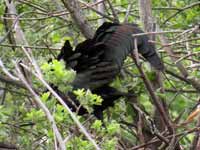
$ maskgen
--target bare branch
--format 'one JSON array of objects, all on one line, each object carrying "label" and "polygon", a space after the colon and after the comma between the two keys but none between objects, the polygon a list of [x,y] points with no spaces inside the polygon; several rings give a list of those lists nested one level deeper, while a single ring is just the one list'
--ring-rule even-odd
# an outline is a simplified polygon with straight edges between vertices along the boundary
[{"label": "bare branch", "polygon": [[[177,63],[178,58],[174,57],[171,56],[176,56],[176,54],[175,54],[170,46],[167,47],[164,47],[164,50],[167,52],[171,59],[175,64],[176,61],[176,65],[179,70],[183,76],[183,77],[187,78],[187,79],[193,87],[199,91],[200,91],[200,82],[197,78],[190,76],[189,76],[188,72],[184,66],[183,66],[179,60]],[[169,42],[168,42],[167,38],[163,35],[159,35],[159,37],[161,41],[162,45],[168,45]],[[161,32],[162,32],[162,30],[158,28],[158,31]]]},{"label": "bare branch", "polygon": [[46,49],[55,50],[59,50],[62,48],[51,47],[37,46],[30,46],[22,45],[18,45],[4,44],[0,44],[0,46],[7,47],[12,47],[19,48],[23,47],[26,48],[39,49]]},{"label": "bare branch", "polygon": [[61,149],[62,150],[66,150],[65,144],[60,133],[58,129],[55,121],[53,117],[48,109],[45,105],[46,104],[43,104],[41,99],[40,98],[35,92],[29,84],[29,83],[25,78],[22,72],[21,71],[19,66],[17,62],[15,62],[13,63],[17,65],[15,66],[18,74],[18,76],[23,83],[29,91],[34,97],[34,99],[36,102],[46,115],[48,119],[51,124],[53,130],[55,134],[58,141],[59,145]]},{"label": "bare branch", "polygon": [[[34,71],[31,70],[31,71],[47,88],[59,101],[67,110],[71,116],[72,118],[83,133],[94,146],[97,150],[101,150],[100,149],[93,139],[92,139],[90,135],[75,116],[70,109],[65,103],[59,96],[50,86],[47,82],[43,79],[42,74],[39,67],[36,62],[32,54],[32,52],[30,48],[26,48],[22,47],[22,49],[27,56],[31,64],[34,68]],[[38,96],[28,83],[27,81],[21,72],[22,71],[18,68],[20,67],[16,65],[16,68],[18,72],[20,75],[20,81],[21,79],[27,88],[35,98],[36,100],[37,98],[38,102],[42,108],[45,112],[48,118],[52,124],[53,131],[54,131],[58,141],[62,149],[65,150],[65,144],[64,144],[59,132],[57,129],[56,125],[52,117],[49,113],[46,112],[50,111],[47,109],[46,111],[45,105],[42,105],[39,100],[40,100]],[[19,24],[19,22],[17,22],[15,27],[17,38],[17,42],[24,44],[28,46],[29,45],[21,28]],[[16,10],[12,0],[11,4],[7,1],[6,1],[9,6],[10,10],[9,11],[17,15]],[[13,16],[14,18],[16,17],[14,16]],[[36,73],[33,72],[35,71]],[[25,69],[27,69],[26,67]]]},{"label": "bare branch", "polygon": [[198,6],[200,5],[200,2],[196,2],[194,3],[193,3],[185,7],[181,8],[179,8],[177,12],[172,15],[163,22],[163,25],[168,21],[173,18],[180,13],[184,11],[193,7]]},{"label": "bare branch", "polygon": [[[31,51],[27,52],[24,48],[25,55],[26,54],[29,59],[29,60],[32,64],[36,72],[37,73],[35,73],[29,69],[29,71],[33,73],[43,84],[61,104],[65,107],[67,111],[70,115],[74,121],[80,129],[82,132],[94,146],[97,150],[100,150],[99,146],[96,143],[91,137],[91,136],[86,130],[74,114],[71,110],[66,104],[63,100],[51,87],[43,78],[43,76],[38,65],[37,64],[33,56],[32,55]],[[28,69],[27,67],[24,69]]]},{"label": "bare branch", "polygon": [[[97,8],[98,12],[102,12],[100,13],[105,14],[105,10],[104,1],[100,0],[95,1],[99,3],[97,6]],[[103,17],[98,20],[98,24],[101,25],[105,22],[105,18]]]},{"label": "bare branch", "polygon": [[126,13],[125,18],[123,22],[126,23],[128,22],[128,18],[130,14],[131,8],[132,10],[133,2],[129,2],[130,4],[129,3],[127,9]]},{"label": "bare branch", "polygon": [[42,6],[30,1],[22,0],[16,0],[19,2],[23,4],[29,5],[30,6],[36,9],[37,10],[47,13],[48,13],[48,10],[47,10],[43,7]]},{"label": "bare branch", "polygon": [[82,9],[81,9],[77,0],[62,0],[63,3],[66,8],[67,8],[71,15],[74,21],[74,22],[81,31],[83,35],[87,38],[92,38],[92,37],[94,33],[94,32],[86,19],[82,13]]},{"label": "bare branch", "polygon": [[81,0],[77,0],[79,1],[90,9],[97,13],[98,14],[112,21],[114,21],[114,18],[110,17],[107,15],[106,15],[103,13],[95,9],[89,5],[85,2]]},{"label": "bare branch", "polygon": [[[165,106],[166,106],[164,99],[163,102],[155,93],[155,89],[156,89],[160,88],[162,93],[164,92],[164,88],[163,88],[161,76],[161,72],[156,72],[156,80],[152,85],[151,83],[146,76],[140,65],[138,65],[134,57],[134,55],[132,55],[133,60],[134,60],[143,80],[148,91],[151,97],[152,101],[155,106],[155,114],[154,119],[159,126],[159,129],[163,130],[166,126],[170,134],[174,135],[175,134],[175,130],[168,114],[168,112]],[[152,14],[151,4],[151,0],[139,0],[140,13],[141,21],[143,24],[145,31],[150,32],[154,32],[156,28],[155,27],[155,23]],[[171,143],[174,147],[175,143],[175,138],[171,138],[173,139],[168,142],[170,143],[166,142],[164,143],[169,144],[170,147]],[[152,35],[149,35],[150,40],[154,40],[155,42],[155,34],[150,34]]]},{"label": "bare branch", "polygon": [[152,32],[148,32],[136,34],[131,35],[134,37],[136,37],[146,35],[155,35],[160,34],[173,33],[180,33],[183,31],[179,30],[173,30],[171,31],[163,31],[157,32],[159,31]]},{"label": "bare branch", "polygon": [[[152,139],[152,140],[147,142],[147,143],[135,146],[129,149],[130,150],[139,150],[141,148],[145,147],[149,145],[154,144],[159,141],[161,140],[159,139]],[[200,127],[197,127],[193,128],[189,130],[184,131],[181,133],[175,135],[175,137],[180,137],[180,136],[189,134],[200,130]],[[173,135],[170,135],[164,138],[171,139]]]},{"label": "bare branch", "polygon": [[17,146],[9,143],[0,142],[0,149],[5,150],[17,150],[18,149]]},{"label": "bare branch", "polygon": [[10,29],[9,28],[7,32],[1,40],[0,38],[0,44],[3,43],[12,30],[16,28],[14,27],[16,27],[20,17],[21,17],[26,14],[30,13],[34,13],[31,11],[32,12],[28,11],[30,12],[25,12],[19,15],[13,19],[13,21],[14,19],[13,24]]},{"label": "bare branch", "polygon": [[166,68],[166,73],[171,75],[176,78],[183,81],[188,84],[189,84],[191,83],[187,80],[188,79],[182,76],[176,74],[178,73],[174,73],[174,72],[167,69]]},{"label": "bare branch", "polygon": [[1,67],[3,72],[10,78],[13,80],[19,81],[19,79],[10,73],[5,66],[4,66],[2,61],[1,60],[0,58],[0,67]]},{"label": "bare branch", "polygon": [[119,23],[119,19],[115,10],[113,6],[110,1],[111,0],[105,0],[107,1],[110,8],[114,17],[114,20],[112,21],[117,22]]},{"label": "bare branch", "polygon": [[160,115],[161,115],[163,120],[166,124],[169,129],[169,130],[173,131],[172,124],[169,119],[164,110],[164,109],[161,104],[158,98],[155,94],[152,86],[150,82],[143,71],[141,67],[141,65],[140,67],[137,63],[134,55],[132,55],[133,60],[134,60],[139,71],[144,82],[146,87],[148,90],[148,91],[152,98],[153,102],[158,110],[159,110]]},{"label": "bare branch", "polygon": [[[192,143],[190,150],[196,150],[200,149],[200,134],[199,133],[200,131],[196,131],[195,134],[195,136]],[[198,117],[198,121],[196,125],[198,128],[200,125],[200,117]]]},{"label": "bare branch", "polygon": [[21,88],[25,88],[25,86],[20,82],[9,78],[4,76],[0,75],[0,81],[3,82],[13,85],[14,85]]}]

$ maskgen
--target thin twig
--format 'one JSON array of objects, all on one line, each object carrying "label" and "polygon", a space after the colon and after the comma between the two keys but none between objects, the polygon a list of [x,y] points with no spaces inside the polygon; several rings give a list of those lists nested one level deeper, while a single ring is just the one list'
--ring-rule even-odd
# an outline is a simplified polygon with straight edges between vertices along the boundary
[{"label": "thin twig", "polygon": [[95,12],[101,16],[106,18],[112,21],[116,20],[115,19],[107,15],[106,15],[103,13],[90,6],[90,5],[85,2],[81,0],[77,0],[80,2],[90,9]]},{"label": "thin twig", "polygon": [[56,50],[60,50],[60,48],[49,47],[39,46],[33,46],[19,45],[5,44],[0,44],[0,46],[7,47],[12,47],[21,48],[22,47],[36,49],[47,49]]},{"label": "thin twig", "polygon": [[176,60],[175,64],[176,63],[183,60],[183,59],[187,59],[185,58],[195,55],[199,55],[200,53],[200,52],[194,52],[189,54],[188,54],[182,57],[177,60]]},{"label": "thin twig", "polygon": [[21,17],[26,14],[31,13],[33,13],[33,11],[28,11],[30,12],[24,12],[19,15],[16,17],[15,18],[15,19],[12,26],[7,32],[4,36],[4,37],[0,39],[0,44],[4,42],[7,37],[14,28],[15,26],[18,22],[20,17]]},{"label": "thin twig", "polygon": [[115,10],[111,2],[109,1],[111,0],[105,0],[107,1],[110,8],[112,12],[112,14],[114,17],[114,22],[115,22],[119,23],[119,19]]},{"label": "thin twig", "polygon": [[152,99],[152,100],[159,112],[162,117],[162,119],[167,126],[170,133],[174,133],[174,128],[173,130],[172,124],[165,111],[164,110],[164,109],[159,100],[159,99],[155,93],[154,94],[153,88],[150,82],[146,76],[144,72],[141,67],[141,66],[138,61],[138,50],[136,44],[137,46],[136,42],[137,42],[135,38],[135,48],[132,54],[131,53],[132,58],[136,65],[141,75],[141,79],[142,78],[149,93]]},{"label": "thin twig", "polygon": [[18,78],[10,73],[4,65],[1,59],[0,60],[0,67],[1,67],[3,72],[10,78],[13,80],[18,81],[19,81],[19,78]]},{"label": "thin twig", "polygon": [[[82,132],[94,146],[97,150],[100,150],[99,146],[98,146],[94,140],[94,139],[91,138],[91,136],[86,130],[80,122],[75,115],[71,110],[66,104],[62,98],[54,91],[51,87],[43,78],[43,76],[38,65],[37,64],[31,53],[32,52],[29,52],[25,50],[24,51],[25,53],[29,59],[29,60],[32,64],[36,72],[35,74],[32,70],[32,72],[42,83],[52,94],[66,109],[67,111],[70,115],[76,124],[80,129]],[[26,67],[25,69],[27,69]],[[31,71],[30,69],[29,71]]]},{"label": "thin twig", "polygon": [[[189,74],[185,67],[180,63],[182,62],[177,62],[176,65],[179,70],[183,76],[187,78],[187,79],[193,87],[199,91],[200,91],[200,80],[193,76],[189,76]],[[170,46],[166,46],[168,47],[164,47],[164,49],[168,54],[170,57],[172,61],[172,62],[176,62],[177,60],[177,58],[171,56],[174,55],[175,55],[174,52]],[[160,40],[162,44],[163,45],[167,45],[169,43],[167,38],[163,35],[159,35]],[[160,30],[158,26],[158,31],[161,31],[161,28]]]},{"label": "thin twig", "polygon": [[178,30],[173,30],[171,31],[163,31],[157,32],[159,31],[153,32],[148,32],[136,34],[132,34],[133,37],[143,36],[144,35],[149,35],[160,34],[173,33],[181,33],[184,31]]},{"label": "thin twig", "polygon": [[130,14],[131,8],[132,10],[133,2],[129,2],[131,3],[128,5],[126,13],[124,18],[125,18],[123,22],[126,23],[128,22],[128,18]]},{"label": "thin twig", "polygon": [[[133,147],[128,150],[138,150],[139,149],[147,146],[155,143],[161,140],[159,139],[154,139],[150,141],[144,144],[143,144],[136,146]],[[187,131],[182,131],[184,132],[175,135],[175,137],[178,137],[183,135],[192,133],[198,131],[200,131],[200,127],[196,127],[192,129]],[[174,135],[170,135],[165,138],[170,139],[174,136]]]},{"label": "thin twig", "polygon": [[40,107],[44,112],[46,115],[48,119],[51,124],[53,130],[55,134],[58,141],[59,145],[61,149],[62,150],[66,150],[65,144],[60,133],[58,129],[55,121],[53,117],[47,107],[43,104],[41,99],[40,98],[35,92],[29,84],[23,75],[17,62],[14,62],[18,75],[18,76],[23,83],[29,91],[34,97],[35,100]]},{"label": "thin twig", "polygon": [[168,21],[173,18],[180,13],[186,10],[196,6],[200,5],[200,2],[197,2],[193,3],[183,8],[179,8],[179,10],[175,13],[166,19],[163,23],[163,25]]},{"label": "thin twig", "polygon": [[38,10],[43,12],[48,13],[48,10],[47,10],[43,7],[35,3],[32,2],[34,1],[30,2],[32,1],[20,0],[16,0],[19,2],[23,4],[25,4],[34,8]]},{"label": "thin twig", "polygon": [[80,8],[78,0],[62,0],[62,1],[64,5],[68,10],[69,11],[71,16],[74,21],[74,22],[78,27],[81,31],[83,35],[87,38],[92,38],[94,34],[94,33],[89,23],[85,17],[82,12],[82,9]]}]

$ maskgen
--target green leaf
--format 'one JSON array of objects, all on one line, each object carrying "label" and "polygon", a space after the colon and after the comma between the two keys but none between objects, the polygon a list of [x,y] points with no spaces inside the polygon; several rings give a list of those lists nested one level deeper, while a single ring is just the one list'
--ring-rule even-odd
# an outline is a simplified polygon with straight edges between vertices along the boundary
[{"label": "green leaf", "polygon": [[108,134],[112,135],[116,133],[119,133],[120,131],[120,124],[115,121],[112,121],[107,127]]},{"label": "green leaf", "polygon": [[51,92],[45,92],[47,93],[43,93],[41,97],[41,98],[43,101],[47,101],[48,97],[49,99],[50,93]]},{"label": "green leaf", "polygon": [[96,105],[101,105],[101,104],[103,100],[101,97],[96,94],[91,93],[91,91],[90,90],[80,89],[76,89],[78,90],[74,90],[73,92],[77,97],[77,98],[82,106],[84,106],[88,111],[90,114],[93,110],[93,107],[91,106]]},{"label": "green leaf", "polygon": [[96,121],[92,124],[91,128],[98,130],[97,131],[101,129],[102,125],[102,121],[100,120],[94,120]]}]

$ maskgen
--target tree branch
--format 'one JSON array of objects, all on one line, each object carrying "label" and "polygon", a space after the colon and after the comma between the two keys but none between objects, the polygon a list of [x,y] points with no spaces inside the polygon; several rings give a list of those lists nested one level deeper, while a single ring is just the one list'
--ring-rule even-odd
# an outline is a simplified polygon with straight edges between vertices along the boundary
[{"label": "tree branch", "polygon": [[74,21],[74,22],[81,31],[82,34],[88,39],[88,38],[92,38],[94,34],[94,33],[90,25],[89,26],[89,22],[86,19],[82,13],[82,9],[81,9],[77,0],[62,0],[62,1],[64,5],[70,13],[72,18]]}]

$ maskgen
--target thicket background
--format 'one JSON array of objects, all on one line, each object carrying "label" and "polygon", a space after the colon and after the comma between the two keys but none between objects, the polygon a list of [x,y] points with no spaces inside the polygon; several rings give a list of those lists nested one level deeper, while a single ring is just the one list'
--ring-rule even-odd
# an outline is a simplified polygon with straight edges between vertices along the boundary
[{"label": "thicket background", "polygon": [[[5,148],[25,150],[35,149],[44,150],[58,149],[81,150],[99,149],[108,150],[166,149],[186,149],[196,150],[200,149],[199,131],[200,127],[199,109],[198,107],[200,100],[199,94],[200,90],[200,4],[199,0],[125,0],[63,0],[59,1],[55,0],[1,0],[0,3],[0,149]],[[83,116],[78,116],[74,113],[69,112],[66,107],[59,103],[55,96],[49,97],[48,86],[46,83],[55,82],[63,92],[71,91],[70,83],[75,75],[73,71],[64,69],[63,63],[47,64],[48,60],[56,58],[63,44],[66,39],[70,41],[74,47],[86,38],[91,38],[96,28],[101,25],[104,21],[114,21],[136,23],[151,35],[153,31],[155,39],[150,41],[155,43],[157,51],[160,55],[165,65],[166,69],[165,73],[159,73],[152,69],[148,63],[141,60],[142,66],[136,66],[130,58],[125,61],[124,68],[121,75],[111,85],[124,92],[134,93],[136,96],[129,98],[122,98],[115,102],[115,106],[104,111],[104,118],[103,122],[97,119],[90,114]],[[83,91],[78,91],[81,100],[88,109],[92,111],[91,105],[96,97]],[[22,63],[25,69],[20,69],[19,62]],[[42,68],[43,77],[39,70],[38,65]],[[56,69],[54,73],[50,72],[52,68]],[[152,88],[145,87],[150,84]],[[148,85],[147,79],[151,82]]]}]

